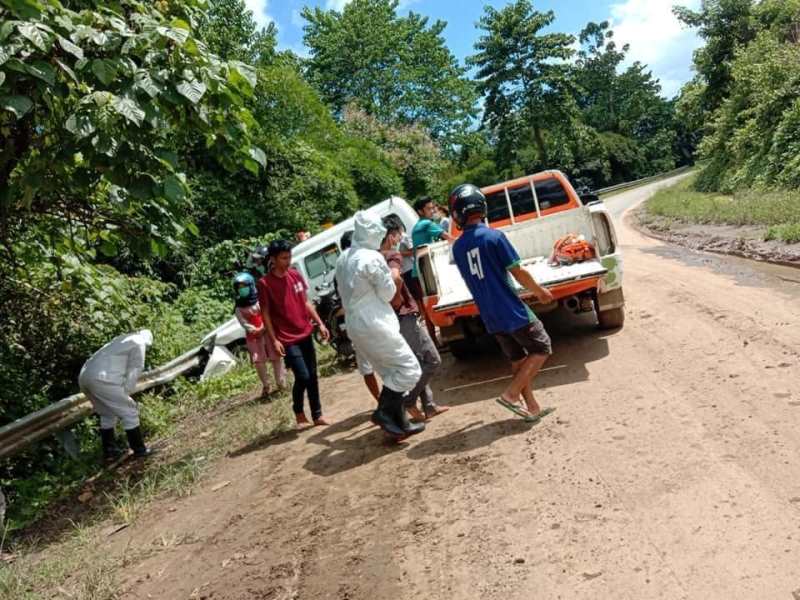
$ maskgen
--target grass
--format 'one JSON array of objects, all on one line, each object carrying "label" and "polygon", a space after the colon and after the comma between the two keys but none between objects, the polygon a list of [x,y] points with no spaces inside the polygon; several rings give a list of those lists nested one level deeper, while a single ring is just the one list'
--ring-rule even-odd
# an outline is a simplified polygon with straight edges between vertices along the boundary
[{"label": "grass", "polygon": [[765,228],[764,239],[795,243],[800,242],[800,192],[784,190],[766,191],[746,190],[730,195],[715,193],[697,192],[693,186],[696,176],[691,176],[675,185],[658,192],[645,204],[645,221],[658,217],[685,223],[712,224],[723,224],[739,226],[756,226]]}]

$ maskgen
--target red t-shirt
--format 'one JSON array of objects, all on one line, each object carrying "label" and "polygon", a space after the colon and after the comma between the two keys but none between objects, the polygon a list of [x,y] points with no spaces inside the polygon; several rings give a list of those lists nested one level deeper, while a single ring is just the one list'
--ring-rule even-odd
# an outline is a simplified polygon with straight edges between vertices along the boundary
[{"label": "red t-shirt", "polygon": [[263,312],[268,313],[271,318],[276,337],[283,345],[291,345],[299,342],[311,335],[313,328],[307,306],[307,285],[303,277],[297,270],[290,268],[284,277],[280,277],[271,272],[262,277],[257,284],[259,300]]}]

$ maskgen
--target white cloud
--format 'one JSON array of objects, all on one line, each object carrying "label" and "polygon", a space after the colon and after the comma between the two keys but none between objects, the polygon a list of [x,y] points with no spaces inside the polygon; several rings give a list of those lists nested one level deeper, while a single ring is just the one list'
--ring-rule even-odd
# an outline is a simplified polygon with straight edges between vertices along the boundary
[{"label": "white cloud", "polygon": [[269,0],[245,0],[246,7],[253,13],[253,17],[259,27],[266,27],[275,20],[268,14]]},{"label": "white cloud", "polygon": [[[692,77],[690,71],[693,51],[703,43],[693,30],[686,29],[672,13],[673,0],[625,0],[611,5],[611,23],[615,34],[614,38],[620,48],[623,44],[631,44],[627,57],[626,66],[637,60],[647,65],[661,81],[663,96],[670,97],[675,95],[683,84]],[[694,9],[699,8],[700,0],[684,0],[682,4]]]},{"label": "white cloud", "polygon": [[343,9],[345,5],[349,3],[349,0],[327,0],[325,5],[326,9],[331,10],[331,9],[339,11]]}]

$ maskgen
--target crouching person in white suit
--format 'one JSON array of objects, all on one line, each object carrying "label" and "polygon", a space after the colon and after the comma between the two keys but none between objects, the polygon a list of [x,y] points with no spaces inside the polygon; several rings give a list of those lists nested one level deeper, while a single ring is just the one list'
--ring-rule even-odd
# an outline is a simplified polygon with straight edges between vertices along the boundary
[{"label": "crouching person in white suit", "polygon": [[135,333],[121,335],[113,339],[92,355],[82,368],[79,377],[80,390],[91,400],[95,412],[100,416],[100,433],[104,460],[111,461],[120,455],[121,451],[116,444],[114,429],[119,420],[126,433],[128,443],[135,457],[142,458],[152,453],[144,443],[140,427],[139,412],[136,402],[130,397],[144,368],[146,348],[152,345],[153,337],[151,332],[146,329]]}]

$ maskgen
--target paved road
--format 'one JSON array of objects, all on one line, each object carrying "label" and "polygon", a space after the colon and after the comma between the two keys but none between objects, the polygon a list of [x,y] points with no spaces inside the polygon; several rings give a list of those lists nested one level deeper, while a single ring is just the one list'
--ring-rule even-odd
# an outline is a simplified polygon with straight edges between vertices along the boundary
[{"label": "paved road", "polygon": [[[249,448],[222,462],[216,479],[237,482],[213,492],[214,481],[171,513],[152,515],[125,533],[132,544],[145,547],[164,536],[191,536],[192,544],[177,545],[129,568],[125,598],[186,598],[200,586],[204,598],[241,600],[246,598],[459,600],[464,599],[785,599],[800,598],[800,329],[797,272],[754,269],[750,264],[674,249],[639,235],[620,220],[617,225],[625,255],[625,287],[628,319],[623,331],[599,334],[591,324],[556,316],[545,321],[554,338],[555,354],[535,385],[541,403],[557,407],[555,414],[534,428],[511,417],[492,401],[505,382],[508,367],[496,356],[485,354],[462,364],[447,355],[436,395],[454,409],[433,421],[426,432],[399,448],[387,448],[366,419],[371,401],[355,373],[326,380],[323,394],[336,425]],[[647,197],[660,182],[606,200],[617,215]]]}]

